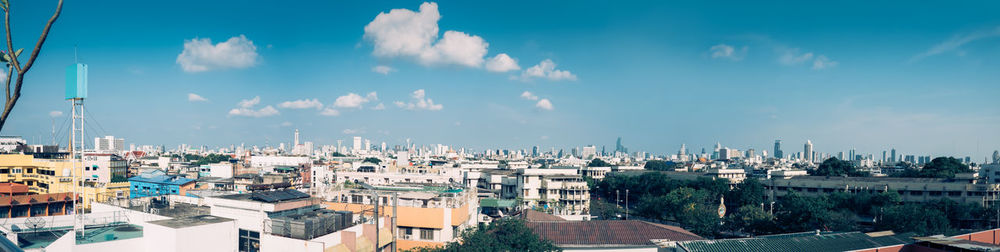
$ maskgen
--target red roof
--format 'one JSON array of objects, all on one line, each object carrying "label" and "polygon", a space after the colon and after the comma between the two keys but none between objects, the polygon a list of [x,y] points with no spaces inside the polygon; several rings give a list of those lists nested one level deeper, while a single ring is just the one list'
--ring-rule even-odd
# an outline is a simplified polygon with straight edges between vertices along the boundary
[{"label": "red roof", "polygon": [[53,193],[47,194],[25,195],[14,195],[12,200],[10,196],[0,196],[0,206],[21,205],[37,204],[53,202],[72,202],[72,193],[68,192],[66,193]]},{"label": "red roof", "polygon": [[534,210],[526,210],[521,213],[521,217],[529,222],[534,221],[565,221],[565,219],[561,217],[542,212]]},{"label": "red roof", "polygon": [[541,237],[561,246],[570,245],[655,245],[649,240],[660,239],[675,241],[703,240],[703,238],[684,229],[679,227],[634,220],[593,220],[589,221],[552,221],[529,222],[525,224]]},{"label": "red roof", "polygon": [[28,193],[29,189],[27,185],[25,185],[17,183],[0,183],[0,194],[4,195],[17,194],[23,194]]}]

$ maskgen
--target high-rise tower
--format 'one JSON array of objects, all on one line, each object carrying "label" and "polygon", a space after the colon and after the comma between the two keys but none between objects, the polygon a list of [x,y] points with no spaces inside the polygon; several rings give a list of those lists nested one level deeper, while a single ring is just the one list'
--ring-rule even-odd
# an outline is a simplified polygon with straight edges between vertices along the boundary
[{"label": "high-rise tower", "polygon": [[805,161],[810,163],[814,162],[813,143],[812,145],[811,140],[807,140],[807,141],[804,145],[803,158]]},{"label": "high-rise tower", "polygon": [[773,153],[775,158],[780,159],[784,157],[781,148],[781,140],[775,140],[774,147],[774,153]]}]

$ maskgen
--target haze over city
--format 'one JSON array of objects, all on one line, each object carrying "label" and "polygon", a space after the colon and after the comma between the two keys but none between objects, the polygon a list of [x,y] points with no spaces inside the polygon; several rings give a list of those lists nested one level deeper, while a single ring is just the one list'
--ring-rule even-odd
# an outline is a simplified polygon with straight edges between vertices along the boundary
[{"label": "haze over city", "polygon": [[[419,144],[443,144],[479,150],[505,148],[567,149],[591,144],[610,147],[620,135],[632,150],[671,154],[683,143],[693,150],[712,147],[717,141],[728,147],[766,149],[778,138],[796,146],[811,139],[819,151],[834,153],[854,148],[867,154],[895,148],[908,153],[937,156],[971,156],[978,162],[998,148],[1000,117],[998,54],[1000,22],[994,12],[996,3],[962,3],[916,6],[896,2],[811,4],[798,2],[740,3],[587,2],[570,5],[554,2],[517,1],[489,3],[471,2],[285,3],[281,4],[181,1],[168,4],[137,1],[103,1],[90,3],[70,2],[50,36],[38,64],[26,78],[25,92],[4,133],[49,143],[53,121],[57,128],[68,122],[69,108],[62,91],[64,67],[76,61],[90,65],[90,95],[86,107],[89,118],[100,125],[87,133],[124,137],[131,143],[173,146],[180,144],[216,146],[289,143],[292,130],[321,145],[358,136],[400,145],[408,138]],[[29,44],[52,6],[46,1],[15,2],[25,23],[14,27],[18,44]],[[59,142],[64,143],[69,135],[61,130]]]}]

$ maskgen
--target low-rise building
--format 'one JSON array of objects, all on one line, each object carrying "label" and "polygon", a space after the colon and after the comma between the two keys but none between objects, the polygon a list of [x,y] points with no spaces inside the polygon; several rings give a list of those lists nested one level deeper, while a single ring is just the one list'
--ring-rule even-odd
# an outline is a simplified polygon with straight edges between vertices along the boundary
[{"label": "low-rise building", "polygon": [[167,175],[157,169],[153,171],[148,172],[129,178],[130,188],[130,198],[135,198],[166,195],[186,195],[186,191],[194,188],[196,184],[195,180],[175,175]]},{"label": "low-rise building", "polygon": [[[461,188],[451,188],[447,185],[401,185],[397,186],[378,187],[374,190],[348,189],[330,194],[329,202],[325,202],[328,209],[340,211],[350,211],[360,215],[373,216],[374,203],[378,201],[380,205],[380,216],[391,217],[394,211],[397,215],[397,245],[399,250],[405,250],[421,247],[436,247],[457,239],[460,231],[475,224],[477,219],[476,214],[479,208],[478,201],[474,193],[470,193]],[[393,196],[398,196],[398,204],[393,210],[395,200]]]},{"label": "low-rise building", "polygon": [[542,210],[559,215],[589,215],[589,188],[579,173],[574,169],[518,169],[512,175],[512,179],[503,180],[503,198],[520,198],[522,207]]}]

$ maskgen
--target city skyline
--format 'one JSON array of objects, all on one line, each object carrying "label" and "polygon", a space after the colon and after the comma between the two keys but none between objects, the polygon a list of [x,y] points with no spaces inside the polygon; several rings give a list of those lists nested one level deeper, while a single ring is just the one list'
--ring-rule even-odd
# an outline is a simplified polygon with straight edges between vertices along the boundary
[{"label": "city skyline", "polygon": [[[818,152],[835,153],[852,149],[877,156],[884,150],[935,156],[972,156],[978,162],[1000,147],[1000,102],[994,98],[1000,91],[996,60],[1000,21],[982,6],[896,6],[909,15],[885,17],[878,6],[832,6],[818,10],[792,3],[767,6],[731,2],[711,11],[668,3],[597,3],[581,6],[530,3],[388,2],[371,5],[331,4],[307,8],[293,3],[272,8],[262,4],[231,5],[207,2],[199,8],[114,1],[83,5],[71,3],[54,29],[4,134],[48,141],[53,120],[57,127],[68,118],[68,103],[62,99],[63,68],[77,60],[90,66],[89,138],[112,134],[131,143],[174,146],[182,143],[215,146],[291,142],[291,130],[302,129],[303,138],[322,146],[356,136],[393,143],[413,142],[490,149],[570,148],[590,145],[613,147],[618,136],[632,152],[673,153],[684,143],[693,151],[720,142],[730,148],[767,150],[776,138],[784,141],[786,156],[810,139]],[[30,24],[51,11],[48,3],[18,2],[18,30],[29,43],[34,31]],[[381,15],[417,22],[433,33],[393,34],[391,19],[378,20]],[[128,8],[154,8],[161,10],[154,13],[128,12]],[[275,20],[259,20],[265,7]],[[850,14],[851,21],[837,18]]]}]

